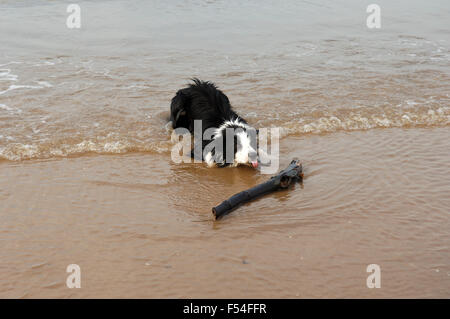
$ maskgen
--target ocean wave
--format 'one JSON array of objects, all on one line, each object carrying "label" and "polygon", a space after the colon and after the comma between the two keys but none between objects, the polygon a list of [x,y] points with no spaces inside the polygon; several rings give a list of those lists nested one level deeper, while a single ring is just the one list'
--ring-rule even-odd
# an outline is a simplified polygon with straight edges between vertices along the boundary
[{"label": "ocean wave", "polygon": [[12,74],[10,69],[0,69],[0,81],[17,81],[18,77],[18,75]]},{"label": "ocean wave", "polygon": [[38,89],[46,87],[49,87],[47,86],[42,86],[24,85],[10,85],[9,88],[3,91],[0,91],[0,95],[2,95],[8,92],[13,90],[26,88],[29,89]]},{"label": "ocean wave", "polygon": [[91,154],[118,154],[143,152],[156,153],[163,153],[168,151],[170,146],[170,141],[158,141],[147,143],[141,143],[124,140],[107,141],[84,140],[75,144],[68,144],[64,142],[40,143],[31,144],[19,143],[11,143],[3,147],[0,146],[0,159],[11,161],[17,161],[35,159],[44,159],[64,157],[73,157]]},{"label": "ocean wave", "polygon": [[22,110],[18,109],[19,108],[15,108],[9,107],[10,106],[4,104],[0,104],[0,109],[3,110],[7,111],[12,114],[18,114],[22,113]]},{"label": "ocean wave", "polygon": [[291,121],[282,129],[283,135],[289,135],[303,133],[330,133],[340,131],[345,131],[366,130],[378,128],[412,127],[445,126],[450,124],[450,107],[441,107],[434,109],[413,110],[399,109],[385,109],[380,108],[376,110],[365,108],[351,110],[340,110],[312,118],[302,118],[297,121]]},{"label": "ocean wave", "polygon": [[[391,107],[338,109],[327,111],[310,111],[310,113],[296,114],[267,118],[256,123],[259,128],[270,127],[280,127],[281,138],[291,135],[308,134],[328,134],[341,131],[351,131],[390,128],[401,128],[446,126],[450,124],[450,107],[443,106],[435,108],[415,106],[414,108]],[[36,133],[48,137],[36,142],[22,142],[19,136],[0,138],[0,160],[17,161],[33,159],[43,159],[63,157],[81,156],[89,154],[119,154],[139,152],[156,153],[169,153],[174,145],[171,141],[170,130],[163,126],[154,128],[155,135],[142,134],[143,127],[131,126],[129,132],[103,134],[103,138],[92,132],[71,139],[55,134],[50,134],[43,128]],[[49,135],[58,136],[58,138],[48,140]],[[1,109],[9,109],[4,105],[0,105]],[[34,140],[39,139],[39,136],[34,136]]]}]

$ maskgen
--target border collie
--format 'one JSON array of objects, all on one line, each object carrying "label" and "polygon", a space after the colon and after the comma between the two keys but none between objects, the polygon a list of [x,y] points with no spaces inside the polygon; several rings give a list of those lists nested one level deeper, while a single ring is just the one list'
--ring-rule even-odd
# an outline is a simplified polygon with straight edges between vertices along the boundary
[{"label": "border collie", "polygon": [[[187,128],[192,134],[194,131],[194,121],[197,120],[201,121],[202,127],[202,137],[206,130],[213,130],[211,141],[202,139],[201,144],[194,140],[194,148],[191,153],[191,157],[195,157],[195,148],[201,146],[202,159],[206,162],[209,167],[218,166],[218,167],[246,165],[258,168],[257,140],[256,142],[257,130],[249,125],[247,121],[234,112],[226,95],[212,83],[194,78],[192,83],[186,88],[179,90],[171,101],[170,114],[173,129],[182,128]],[[211,148],[212,145],[216,146]]]}]

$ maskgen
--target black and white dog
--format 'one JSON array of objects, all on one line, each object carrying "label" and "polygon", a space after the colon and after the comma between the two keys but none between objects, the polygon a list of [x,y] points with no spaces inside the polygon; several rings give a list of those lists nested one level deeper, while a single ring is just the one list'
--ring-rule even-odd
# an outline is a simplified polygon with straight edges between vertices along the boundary
[{"label": "black and white dog", "polygon": [[[217,166],[219,167],[245,165],[251,166],[255,168],[258,167],[257,138],[256,139],[257,130],[248,125],[247,121],[234,112],[226,95],[211,82],[202,81],[197,79],[193,79],[193,83],[186,88],[179,90],[171,101],[170,118],[174,129],[181,128],[185,128],[189,130],[191,134],[194,133],[194,121],[201,121],[201,128],[202,138],[206,130],[213,132],[210,140],[202,139],[201,144],[197,140],[191,155],[194,157],[195,150],[201,148],[202,159],[206,162],[209,167]],[[215,146],[212,149],[211,144]]]}]

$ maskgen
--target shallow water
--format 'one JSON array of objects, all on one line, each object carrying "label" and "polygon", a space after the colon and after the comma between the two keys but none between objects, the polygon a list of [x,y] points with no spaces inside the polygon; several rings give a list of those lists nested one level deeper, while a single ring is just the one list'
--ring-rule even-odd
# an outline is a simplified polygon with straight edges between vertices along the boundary
[{"label": "shallow water", "polygon": [[[0,297],[441,297],[450,297],[449,201],[450,181],[450,63],[449,2],[378,1],[382,11],[382,29],[370,30],[365,26],[367,1],[308,2],[286,1],[279,5],[269,1],[187,1],[80,2],[83,26],[78,31],[66,28],[66,5],[48,1],[21,2],[1,1],[0,38],[0,240]],[[170,159],[170,131],[166,128],[170,98],[193,77],[215,82],[227,94],[236,111],[256,127],[281,127],[280,167],[284,167],[293,157],[300,157],[305,168],[305,182],[288,192],[281,192],[245,205],[217,223],[212,220],[211,208],[225,198],[268,178],[248,168],[208,169],[202,164],[174,164]],[[68,289],[65,285],[67,264],[78,263],[82,270],[82,289]],[[366,266],[373,263],[381,265],[382,289],[368,289]]]}]

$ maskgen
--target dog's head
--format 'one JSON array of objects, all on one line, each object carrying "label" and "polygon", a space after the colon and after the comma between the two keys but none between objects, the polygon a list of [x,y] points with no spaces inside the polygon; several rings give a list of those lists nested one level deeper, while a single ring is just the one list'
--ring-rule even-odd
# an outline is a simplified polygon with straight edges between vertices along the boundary
[{"label": "dog's head", "polygon": [[232,121],[227,121],[220,127],[216,131],[213,138],[214,149],[211,151],[206,153],[205,160],[210,167],[216,165],[220,167],[229,166],[247,165],[257,169],[258,165],[258,148],[257,137],[258,131],[254,128],[239,120]]}]

